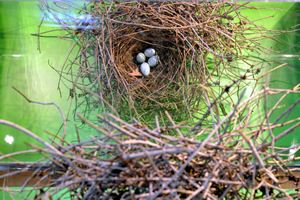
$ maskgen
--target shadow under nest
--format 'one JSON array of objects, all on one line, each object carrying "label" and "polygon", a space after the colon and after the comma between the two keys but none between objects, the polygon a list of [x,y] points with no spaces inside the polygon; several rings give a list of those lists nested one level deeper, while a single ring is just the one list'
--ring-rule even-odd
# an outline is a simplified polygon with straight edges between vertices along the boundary
[{"label": "shadow under nest", "polygon": [[[230,9],[231,4],[219,3],[202,3],[198,4],[185,2],[184,3],[156,2],[147,3],[143,2],[129,3],[124,2],[107,5],[100,3],[94,3],[89,12],[99,23],[96,29],[80,31],[81,53],[80,76],[88,76],[90,81],[90,88],[98,95],[97,102],[105,108],[123,116],[134,116],[140,120],[146,115],[155,116],[161,111],[166,110],[171,113],[185,118],[192,115],[199,106],[199,102],[203,101],[203,93],[209,77],[206,60],[208,56],[212,56],[217,64],[228,62],[226,55],[237,57],[240,49],[233,48],[240,38],[231,29],[231,23],[235,23],[229,13],[234,12],[229,9],[227,14],[224,10],[227,5]],[[159,64],[152,69],[149,76],[133,76],[133,72],[138,71],[139,67],[135,60],[136,54],[150,47],[155,48],[159,57]],[[94,65],[88,64],[90,56],[95,57]]]}]

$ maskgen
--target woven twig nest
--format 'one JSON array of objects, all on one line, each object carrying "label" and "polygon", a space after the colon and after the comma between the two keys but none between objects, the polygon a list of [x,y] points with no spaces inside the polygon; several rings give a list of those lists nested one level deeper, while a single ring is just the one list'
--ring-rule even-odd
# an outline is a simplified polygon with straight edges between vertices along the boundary
[{"label": "woven twig nest", "polygon": [[[148,116],[152,119],[158,112],[166,110],[173,115],[186,119],[193,114],[195,109],[199,109],[200,102],[205,102],[208,106],[211,99],[215,99],[215,95],[211,98],[211,84],[232,81],[237,82],[237,79],[244,79],[253,72],[253,60],[249,62],[249,55],[244,52],[261,50],[258,40],[265,36],[259,35],[250,38],[254,32],[263,34],[267,33],[262,31],[239,13],[239,9],[247,7],[236,3],[218,2],[203,2],[199,3],[185,2],[130,2],[114,3],[94,2],[80,12],[88,14],[92,20],[80,22],[78,30],[70,32],[80,46],[78,57],[71,65],[79,68],[77,76],[68,79],[72,80],[72,92],[83,97],[89,107],[91,103],[100,107],[127,117],[138,117]],[[136,61],[136,55],[149,47],[154,48],[159,56],[159,62],[157,66],[151,69],[150,75],[146,77],[139,74],[139,65]],[[242,71],[239,66],[240,60],[244,66]],[[71,69],[66,69],[66,73],[70,74]],[[65,29],[65,24],[60,21]]]},{"label": "woven twig nest", "polygon": [[[103,56],[99,58],[98,62],[102,64],[102,70],[106,72],[102,80],[106,80],[111,77],[110,84],[106,84],[103,88],[110,97],[109,101],[115,101],[112,99],[121,99],[129,102],[129,107],[139,107],[152,109],[155,108],[159,109],[182,108],[182,107],[189,108],[191,104],[187,105],[187,101],[191,101],[194,97],[201,94],[193,95],[188,94],[187,86],[192,84],[193,91],[201,91],[201,86],[205,79],[205,66],[200,59],[204,60],[207,53],[201,46],[197,38],[194,27],[189,27],[193,18],[200,24],[203,19],[196,15],[188,16],[187,12],[194,13],[200,9],[201,5],[189,4],[153,3],[149,4],[145,3],[124,3],[116,5],[114,8],[109,8],[103,12],[100,8],[103,4],[98,4],[98,8],[94,8],[94,16],[102,16],[102,22],[106,25],[97,31],[96,38],[103,45],[101,50],[99,45],[97,49]],[[148,77],[134,76],[133,72],[138,71],[138,65],[135,61],[135,56],[140,52],[149,47],[155,48],[160,59],[159,63],[156,67],[151,69],[151,73]],[[189,68],[187,63],[193,63]],[[125,103],[121,101],[117,103]]]},{"label": "woven twig nest", "polygon": [[[97,61],[99,65],[100,83],[99,90],[105,94],[106,102],[110,102],[114,107],[118,108],[119,104],[124,105],[124,99],[130,107],[152,110],[157,109],[179,109],[183,115],[186,111],[192,111],[194,106],[200,101],[204,85],[206,84],[207,70],[206,57],[210,55],[222,62],[226,62],[224,54],[237,55],[236,50],[232,48],[237,41],[232,39],[234,34],[228,25],[233,19],[224,13],[225,3],[202,3],[198,4],[183,2],[177,3],[161,2],[159,3],[121,3],[104,7],[102,3],[96,4],[92,9],[93,16],[101,18],[102,25],[99,29],[94,31],[96,52],[100,55]],[[160,59],[158,66],[152,69],[149,77],[133,76],[132,72],[138,71],[138,65],[135,61],[135,55],[149,47],[155,48]]]}]

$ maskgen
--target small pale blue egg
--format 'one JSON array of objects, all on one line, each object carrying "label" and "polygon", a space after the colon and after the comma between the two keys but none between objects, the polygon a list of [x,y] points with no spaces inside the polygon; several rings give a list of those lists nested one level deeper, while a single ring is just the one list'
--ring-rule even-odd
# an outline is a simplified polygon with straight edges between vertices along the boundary
[{"label": "small pale blue egg", "polygon": [[153,56],[149,58],[148,63],[150,67],[153,67],[157,65],[159,60],[158,56]]},{"label": "small pale blue egg", "polygon": [[146,49],[144,53],[146,57],[150,57],[149,58],[155,55],[156,52],[155,49],[151,48],[147,48],[149,49]]},{"label": "small pale blue egg", "polygon": [[136,61],[139,63],[142,63],[146,61],[146,56],[142,53],[138,53],[136,57]]},{"label": "small pale blue egg", "polygon": [[141,64],[140,69],[141,73],[145,76],[148,76],[150,73],[150,67],[148,63],[145,62]]}]

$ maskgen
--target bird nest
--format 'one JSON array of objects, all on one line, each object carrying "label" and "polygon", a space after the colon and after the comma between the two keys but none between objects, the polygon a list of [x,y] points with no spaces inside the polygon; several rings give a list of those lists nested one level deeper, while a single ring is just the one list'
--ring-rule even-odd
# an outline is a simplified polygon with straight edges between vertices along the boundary
[{"label": "bird nest", "polygon": [[[101,52],[101,57],[97,60],[103,66],[101,74],[105,74],[102,80],[107,80],[107,77],[111,77],[110,84],[106,85],[105,89],[107,96],[111,102],[115,99],[121,99],[126,101],[130,107],[139,107],[151,109],[155,108],[159,109],[163,108],[166,109],[188,107],[192,106],[184,104],[184,100],[190,101],[195,97],[186,93],[187,85],[192,83],[195,90],[201,91],[200,87],[204,83],[205,77],[205,64],[202,62],[207,54],[198,38],[203,37],[204,32],[199,30],[192,25],[193,19],[198,26],[203,20],[203,16],[193,14],[189,15],[188,13],[195,13],[204,8],[200,5],[185,3],[122,3],[116,4],[114,8],[107,8],[105,11],[101,10],[103,4],[97,4],[92,11],[94,16],[102,16],[102,23],[105,24],[105,28],[100,28],[96,34],[97,41],[104,45],[96,47],[96,52]],[[135,56],[140,52],[149,47],[155,48],[159,57],[159,63],[155,68],[151,68],[150,75],[146,77],[141,75],[138,71],[138,65],[135,60]],[[193,63],[188,68],[187,63]],[[108,47],[109,51],[102,51]],[[117,103],[125,103],[121,101]]]},{"label": "bird nest", "polygon": [[[152,117],[164,109],[173,114],[185,118],[194,114],[195,109],[199,109],[199,103],[209,99],[211,93],[205,88],[210,87],[212,83],[220,83],[220,80],[233,80],[240,79],[241,70],[238,66],[238,61],[246,61],[242,63],[249,68],[253,67],[249,60],[249,55],[244,52],[261,51],[260,46],[256,39],[246,37],[256,31],[258,39],[264,38],[266,34],[244,17],[240,16],[239,9],[247,7],[241,4],[222,2],[203,2],[199,3],[185,2],[135,2],[109,3],[95,1],[80,11],[88,16],[88,20],[75,22],[76,31],[61,19],[57,20],[65,30],[69,30],[71,37],[76,39],[79,49],[78,55],[72,62],[71,67],[60,70],[62,78],[67,74],[67,81],[71,80],[71,86],[72,96],[84,96],[85,105],[93,104],[104,109],[120,114],[126,117],[133,116],[139,119],[146,115]],[[149,76],[142,76],[139,70],[139,66],[135,59],[137,54],[150,47],[154,48],[159,56],[159,62],[157,66],[151,69]],[[45,3],[44,8],[53,13],[50,7]],[[69,72],[78,69],[77,74]]]}]

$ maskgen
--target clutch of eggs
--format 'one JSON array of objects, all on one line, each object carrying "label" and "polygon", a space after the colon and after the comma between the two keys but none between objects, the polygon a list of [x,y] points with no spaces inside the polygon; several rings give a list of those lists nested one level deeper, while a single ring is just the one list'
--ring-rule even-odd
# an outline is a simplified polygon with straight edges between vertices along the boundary
[{"label": "clutch of eggs", "polygon": [[144,52],[144,53],[141,52],[137,54],[136,59],[137,63],[141,64],[140,66],[140,70],[142,74],[142,75],[147,76],[150,74],[150,68],[156,66],[158,64],[159,58],[156,54],[156,53],[155,49],[151,48],[147,48]]}]

